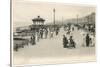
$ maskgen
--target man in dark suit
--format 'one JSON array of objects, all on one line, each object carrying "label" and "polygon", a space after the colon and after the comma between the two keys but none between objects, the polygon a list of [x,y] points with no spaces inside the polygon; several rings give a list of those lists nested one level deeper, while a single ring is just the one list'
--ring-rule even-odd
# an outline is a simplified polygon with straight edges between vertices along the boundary
[{"label": "man in dark suit", "polygon": [[88,35],[87,33],[86,40],[86,46],[89,47],[90,41],[89,33]]}]

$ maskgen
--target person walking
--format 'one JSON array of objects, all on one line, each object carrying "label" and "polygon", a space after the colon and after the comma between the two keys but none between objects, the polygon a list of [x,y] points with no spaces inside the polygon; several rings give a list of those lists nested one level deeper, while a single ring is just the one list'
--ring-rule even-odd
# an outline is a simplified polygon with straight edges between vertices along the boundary
[{"label": "person walking", "polygon": [[82,47],[85,47],[86,43],[85,44],[86,39],[85,36],[86,38],[85,34],[82,34],[82,40],[83,38],[82,43]]},{"label": "person walking", "polygon": [[43,37],[43,29],[40,30],[41,40]]},{"label": "person walking", "polygon": [[66,37],[65,36],[64,34],[63,37],[63,46],[64,48],[68,47],[67,43],[68,45],[68,41]]},{"label": "person walking", "polygon": [[31,40],[32,45],[35,45],[36,44],[35,39],[35,35],[32,35]]},{"label": "person walking", "polygon": [[36,44],[35,40],[36,42],[35,38],[36,39],[35,35],[34,34],[33,37],[33,44]]},{"label": "person walking", "polygon": [[70,44],[69,45],[70,47],[74,47],[75,49],[76,44],[73,39],[71,35],[70,37],[69,41],[70,39]]},{"label": "person walking", "polygon": [[38,31],[37,36],[37,42],[39,42],[40,38],[40,33]]},{"label": "person walking", "polygon": [[56,35],[58,35],[59,31],[59,27],[57,27],[56,31]]},{"label": "person walking", "polygon": [[50,39],[53,38],[53,31],[51,31],[50,34]]},{"label": "person walking", "polygon": [[18,45],[17,43],[14,49],[16,50],[14,51],[18,51]]},{"label": "person walking", "polygon": [[48,34],[48,29],[45,29],[45,38],[47,38]]},{"label": "person walking", "polygon": [[93,47],[95,43],[95,40],[93,34],[91,34],[90,37],[90,46]]},{"label": "person walking", "polygon": [[74,31],[74,27],[72,27],[72,31]]},{"label": "person walking", "polygon": [[90,38],[88,33],[86,36],[86,46],[89,47],[90,42]]}]

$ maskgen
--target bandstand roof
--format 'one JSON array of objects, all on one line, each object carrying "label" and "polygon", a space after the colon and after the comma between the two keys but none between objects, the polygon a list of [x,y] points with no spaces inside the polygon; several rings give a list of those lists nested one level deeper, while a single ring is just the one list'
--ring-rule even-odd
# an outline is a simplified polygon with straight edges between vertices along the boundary
[{"label": "bandstand roof", "polygon": [[39,16],[36,18],[32,19],[33,23],[35,21],[40,21],[44,22],[45,20]]}]

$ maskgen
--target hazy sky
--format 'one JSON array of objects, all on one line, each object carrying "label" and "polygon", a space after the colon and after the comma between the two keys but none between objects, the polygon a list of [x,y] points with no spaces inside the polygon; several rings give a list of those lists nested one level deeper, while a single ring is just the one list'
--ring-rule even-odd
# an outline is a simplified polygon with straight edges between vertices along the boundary
[{"label": "hazy sky", "polygon": [[71,18],[76,18],[76,17],[78,13],[79,17],[82,17],[87,15],[91,13],[91,12],[95,12],[95,7],[93,6],[87,6],[83,5],[85,6],[79,5],[69,5],[65,4],[53,3],[36,2],[25,0],[26,1],[20,0],[13,0],[12,7],[13,5],[13,26],[16,27],[23,26],[27,26],[31,24],[32,24],[32,19],[37,17],[39,15],[46,20],[45,23],[49,23],[53,21],[53,8],[57,9],[56,10],[56,14],[55,12],[56,18],[55,17],[56,21],[61,21],[63,16],[64,21],[65,20]]}]

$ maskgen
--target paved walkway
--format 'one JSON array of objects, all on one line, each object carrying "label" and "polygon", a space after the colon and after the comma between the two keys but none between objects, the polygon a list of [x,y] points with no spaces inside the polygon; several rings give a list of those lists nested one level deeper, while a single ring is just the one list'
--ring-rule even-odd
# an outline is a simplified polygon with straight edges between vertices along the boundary
[{"label": "paved walkway", "polygon": [[[62,28],[58,36],[56,36],[51,39],[47,38],[49,39],[43,39],[38,42],[37,43],[37,44],[33,46],[30,44],[28,45],[30,46],[26,46],[23,48],[19,49],[19,51],[17,52],[14,51],[13,54],[14,55],[13,58],[14,64],[31,64],[35,63],[33,64],[43,63],[44,65],[44,62],[51,63],[58,60],[58,63],[65,62],[66,61],[67,63],[73,60],[76,61],[74,60],[85,61],[89,59],[92,60],[96,59],[95,58],[95,48],[93,47],[88,47],[90,48],[80,46],[82,45],[82,37],[81,32],[83,31],[79,31],[75,30],[76,31],[72,32],[72,35],[75,37],[73,37],[76,43],[77,44],[75,49],[73,49],[63,48],[62,41],[62,35],[65,33]],[[66,58],[66,60],[64,59],[62,58]],[[87,58],[88,56],[88,59]],[[60,59],[60,62],[59,61]]]}]

